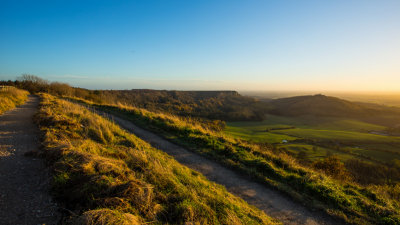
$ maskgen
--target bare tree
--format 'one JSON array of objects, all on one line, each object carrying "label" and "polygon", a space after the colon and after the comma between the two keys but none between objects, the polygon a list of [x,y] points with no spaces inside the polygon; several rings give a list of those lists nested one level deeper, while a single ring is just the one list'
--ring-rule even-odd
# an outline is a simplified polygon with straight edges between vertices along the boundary
[{"label": "bare tree", "polygon": [[21,88],[25,89],[31,92],[32,93],[42,92],[46,92],[48,88],[49,82],[37,76],[29,74],[24,74],[17,78],[18,82],[19,81]]}]

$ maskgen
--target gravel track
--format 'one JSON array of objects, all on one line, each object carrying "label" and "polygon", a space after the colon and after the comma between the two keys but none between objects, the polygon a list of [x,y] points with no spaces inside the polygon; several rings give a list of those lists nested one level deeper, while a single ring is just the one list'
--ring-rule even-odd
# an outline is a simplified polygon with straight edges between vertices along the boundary
[{"label": "gravel track", "polygon": [[53,224],[57,224],[61,217],[56,203],[53,202],[49,192],[51,176],[48,169],[41,158],[28,157],[24,155],[37,151],[40,145],[39,135],[39,131],[37,127],[33,122],[33,115],[37,112],[39,100],[37,96],[29,96],[27,102],[23,105],[5,113],[0,116],[0,224],[3,225]]},{"label": "gravel track", "polygon": [[131,122],[114,115],[106,114],[102,112],[97,112],[102,115],[108,117],[123,128],[149,143],[154,147],[159,149],[174,157],[180,163],[205,175],[208,179],[225,186],[228,191],[235,195],[239,196],[250,204],[255,206],[262,210],[268,215],[279,220],[283,223],[292,225],[297,224],[309,225],[324,224],[328,225],[337,224],[345,224],[334,219],[323,212],[319,211],[311,211],[302,205],[292,200],[278,191],[269,188],[264,185],[255,182],[232,170],[222,166],[214,161],[206,158],[175,144],[161,137],[156,134],[137,126]]}]

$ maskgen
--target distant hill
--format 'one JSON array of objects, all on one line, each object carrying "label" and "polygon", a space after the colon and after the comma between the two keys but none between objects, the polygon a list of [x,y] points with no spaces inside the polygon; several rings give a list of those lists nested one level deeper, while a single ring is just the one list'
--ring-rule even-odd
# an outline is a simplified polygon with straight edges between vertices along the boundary
[{"label": "distant hill", "polygon": [[166,112],[182,116],[200,117],[214,120],[235,121],[253,121],[262,120],[266,112],[266,104],[259,101],[253,98],[244,96],[235,91],[173,91],[161,90],[139,89],[131,90],[97,90],[90,94],[89,99],[102,103],[116,103],[118,102],[158,112]]},{"label": "distant hill", "polygon": [[368,103],[353,102],[334,97],[327,96],[318,94],[320,95],[310,95],[276,99],[269,102],[271,109],[269,112],[273,114],[289,116],[311,115],[320,116],[347,117],[358,117],[362,118],[379,117],[399,115],[400,117],[400,108]]}]

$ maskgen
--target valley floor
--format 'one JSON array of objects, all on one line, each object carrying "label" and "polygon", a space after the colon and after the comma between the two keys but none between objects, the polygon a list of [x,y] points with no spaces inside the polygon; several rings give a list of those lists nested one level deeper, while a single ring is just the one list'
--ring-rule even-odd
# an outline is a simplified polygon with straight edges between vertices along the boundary
[{"label": "valley floor", "polygon": [[318,160],[331,154],[335,155],[344,161],[352,158],[356,158],[373,163],[377,163],[381,164],[390,163],[394,160],[400,160],[400,137],[386,134],[388,127],[355,119],[330,117],[302,116],[293,117],[270,115],[268,114],[266,120],[258,122],[228,122],[225,132],[235,137],[258,143],[269,143],[280,149],[296,155],[300,152],[305,153],[307,159],[311,161]]}]

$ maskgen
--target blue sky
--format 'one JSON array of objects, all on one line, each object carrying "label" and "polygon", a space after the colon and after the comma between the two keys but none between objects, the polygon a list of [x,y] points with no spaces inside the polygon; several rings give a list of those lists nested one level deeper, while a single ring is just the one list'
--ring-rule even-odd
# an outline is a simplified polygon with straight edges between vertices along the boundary
[{"label": "blue sky", "polygon": [[400,91],[400,1],[371,1],[367,0],[309,1],[288,0],[276,1],[252,0],[192,0],[170,1],[163,0],[119,1],[92,0],[68,1],[55,0],[49,1],[10,1],[0,0],[0,79],[13,79],[24,73],[34,74],[52,81],[61,81],[88,88],[117,89],[145,88],[166,89],[197,89],[276,90],[349,90]]}]

